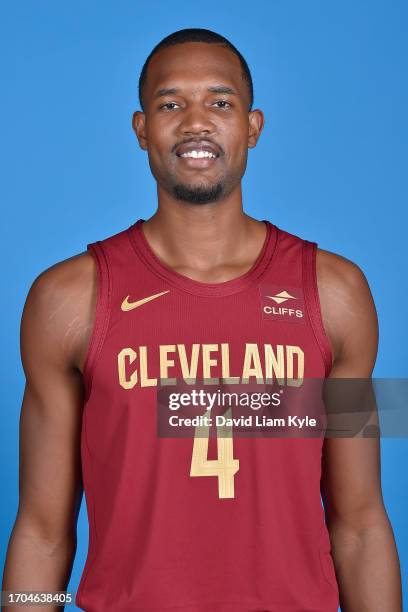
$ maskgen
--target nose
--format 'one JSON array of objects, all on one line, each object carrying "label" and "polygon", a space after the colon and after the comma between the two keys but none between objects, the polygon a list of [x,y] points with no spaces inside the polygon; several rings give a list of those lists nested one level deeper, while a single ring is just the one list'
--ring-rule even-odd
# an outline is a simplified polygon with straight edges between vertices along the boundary
[{"label": "nose", "polygon": [[208,112],[201,104],[190,104],[183,114],[183,116],[180,128],[183,134],[187,135],[210,134],[214,132],[214,124]]}]

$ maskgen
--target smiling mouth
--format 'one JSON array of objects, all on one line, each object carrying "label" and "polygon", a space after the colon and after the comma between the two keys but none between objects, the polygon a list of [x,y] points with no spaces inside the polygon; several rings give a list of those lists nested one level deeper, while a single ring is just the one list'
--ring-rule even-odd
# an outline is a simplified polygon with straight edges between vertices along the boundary
[{"label": "smiling mouth", "polygon": [[204,170],[214,166],[217,162],[219,156],[213,152],[201,150],[195,149],[176,154],[181,164],[185,169],[194,170]]},{"label": "smiling mouth", "polygon": [[182,158],[204,159],[216,159],[217,155],[214,153],[209,151],[203,150],[193,150],[180,154],[177,155]]},{"label": "smiling mouth", "polygon": [[195,169],[204,169],[212,166],[221,155],[221,150],[219,146],[208,140],[190,140],[190,141],[179,144],[175,151],[176,154],[186,168]]}]

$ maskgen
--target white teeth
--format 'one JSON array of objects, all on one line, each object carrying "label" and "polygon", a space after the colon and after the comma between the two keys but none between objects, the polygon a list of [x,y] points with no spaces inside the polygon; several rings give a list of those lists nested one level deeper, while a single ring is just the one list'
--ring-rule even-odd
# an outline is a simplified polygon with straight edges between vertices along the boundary
[{"label": "white teeth", "polygon": [[214,158],[217,156],[211,152],[199,150],[201,151],[192,150],[192,151],[187,152],[182,154],[181,157],[186,158]]}]

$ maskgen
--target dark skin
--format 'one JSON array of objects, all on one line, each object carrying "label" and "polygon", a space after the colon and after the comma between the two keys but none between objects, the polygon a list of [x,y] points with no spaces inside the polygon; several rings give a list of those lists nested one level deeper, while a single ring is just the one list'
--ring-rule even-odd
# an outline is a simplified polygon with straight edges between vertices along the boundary
[{"label": "dark skin", "polygon": [[[144,112],[135,112],[132,123],[140,146],[148,152],[150,165],[158,186],[158,211],[143,225],[146,238],[157,255],[177,271],[201,282],[222,282],[243,274],[253,265],[265,238],[265,225],[243,213],[241,179],[246,167],[248,149],[255,146],[265,123],[261,110],[248,111],[249,95],[237,57],[226,48],[202,43],[188,43],[163,50],[151,60],[144,96]],[[21,417],[20,502],[7,553],[3,590],[64,590],[68,583],[76,548],[76,518],[82,494],[79,447],[83,401],[82,372],[95,312],[97,277],[93,258],[85,252],[45,270],[32,285],[24,309],[21,332],[21,349],[26,381]],[[322,490],[343,612],[398,612],[402,610],[399,562],[392,531],[383,503],[380,480],[378,439],[357,438],[328,438],[324,441]],[[323,320],[333,353],[332,377],[370,377],[376,360],[378,337],[377,315],[370,290],[362,271],[354,263],[338,255],[319,249],[317,257],[317,277]],[[186,202],[175,197],[174,186],[179,184],[202,190],[221,183],[222,189],[218,200],[205,204]],[[180,159],[176,153],[178,145],[208,142],[220,153],[216,159],[204,161]]]}]

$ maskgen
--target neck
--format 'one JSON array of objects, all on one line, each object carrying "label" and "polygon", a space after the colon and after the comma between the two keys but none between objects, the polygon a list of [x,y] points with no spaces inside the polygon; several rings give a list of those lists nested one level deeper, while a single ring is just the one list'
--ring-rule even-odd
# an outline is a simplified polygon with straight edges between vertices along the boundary
[{"label": "neck", "polygon": [[222,201],[203,205],[191,204],[173,199],[167,194],[158,189],[158,208],[154,215],[143,224],[143,232],[149,244],[158,257],[179,272],[196,279],[208,282],[221,282],[240,275],[250,268],[261,250],[266,234],[266,229],[264,224],[250,217],[243,211],[241,185],[237,189]]}]

